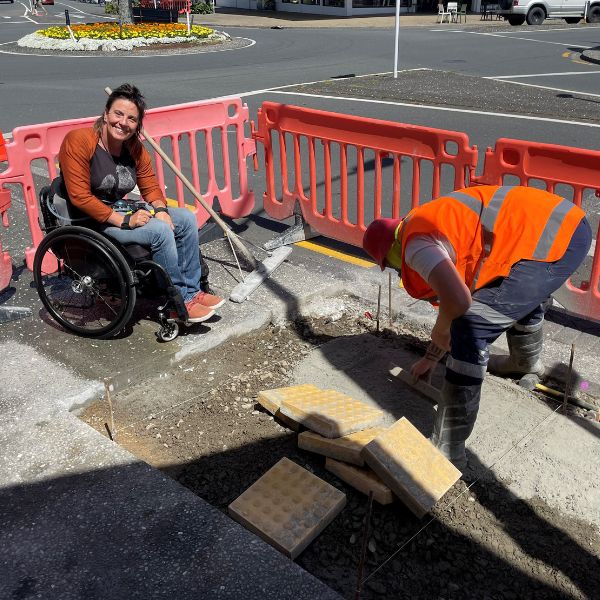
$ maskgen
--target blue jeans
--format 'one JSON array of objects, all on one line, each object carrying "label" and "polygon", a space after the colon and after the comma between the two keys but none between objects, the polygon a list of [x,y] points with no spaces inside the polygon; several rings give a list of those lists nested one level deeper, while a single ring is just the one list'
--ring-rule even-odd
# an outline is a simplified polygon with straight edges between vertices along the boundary
[{"label": "blue jeans", "polygon": [[475,385],[484,379],[489,356],[488,345],[493,342],[504,332],[514,326],[521,331],[535,330],[541,328],[550,295],[558,289],[575,271],[586,256],[592,242],[592,233],[588,221],[584,218],[576,229],[565,253],[561,259],[552,263],[527,260],[520,261],[513,266],[507,277],[497,280],[475,292],[471,308],[463,315],[453,321],[451,328],[451,352],[446,364],[446,380],[456,385]]},{"label": "blue jeans", "polygon": [[153,260],[165,268],[175,286],[186,303],[199,292],[201,272],[199,249],[198,228],[195,216],[189,210],[182,208],[168,208],[175,229],[173,230],[163,221],[153,218],[145,225],[131,230],[122,230],[116,227],[108,225],[102,228],[103,233],[123,244],[134,243],[150,248]]}]

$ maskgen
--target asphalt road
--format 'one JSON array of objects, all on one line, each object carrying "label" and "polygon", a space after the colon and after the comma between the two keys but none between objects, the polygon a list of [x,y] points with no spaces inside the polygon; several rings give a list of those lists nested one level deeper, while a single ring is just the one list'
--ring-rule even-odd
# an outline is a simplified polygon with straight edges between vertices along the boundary
[{"label": "asphalt road", "polygon": [[[400,68],[404,70],[428,68],[442,72],[445,85],[455,86],[445,96],[433,76],[416,86],[417,96],[409,94],[409,86],[397,86],[390,95],[379,92],[350,100],[343,85],[333,85],[328,95],[317,86],[301,89],[297,84],[347,76],[386,72],[393,67],[394,29],[358,28],[274,29],[231,27],[226,30],[233,36],[251,39],[256,43],[245,49],[180,56],[127,57],[102,56],[89,58],[12,54],[15,40],[47,24],[63,23],[65,7],[70,11],[72,22],[95,21],[103,17],[103,7],[66,0],[57,0],[45,17],[33,17],[26,10],[26,2],[0,3],[0,131],[8,133],[16,126],[99,114],[104,101],[104,88],[132,80],[143,90],[151,107],[231,95],[243,95],[253,117],[264,100],[465,132],[482,153],[499,138],[508,137],[594,149],[600,147],[600,67],[580,60],[581,49],[599,45],[600,28],[587,25],[567,26],[560,22],[539,28],[483,27],[475,22],[467,28],[407,27],[400,31]],[[259,200],[264,186],[262,173],[250,172],[251,182]],[[538,106],[543,105],[543,114],[533,114]],[[465,86],[463,75],[473,76]],[[195,19],[210,22],[210,16]]]},{"label": "asphalt road", "polygon": [[[359,75],[389,71],[393,66],[394,29],[286,29],[280,30],[230,27],[229,34],[255,40],[255,45],[247,49],[191,55],[136,58],[101,57],[85,58],[0,54],[0,130],[7,132],[18,125],[86,116],[97,111],[106,85],[115,86],[125,80],[134,80],[145,93],[152,106],[164,105],[326,79],[351,74]],[[548,28],[481,28],[475,22],[472,28],[457,30],[424,27],[400,29],[400,65],[401,69],[430,68],[485,77],[515,77],[520,84],[540,85],[573,92],[600,93],[600,67],[578,60],[578,49],[599,45],[600,28],[588,26],[556,26]],[[64,22],[64,10],[68,7],[73,22],[101,19],[103,9],[95,5],[64,0],[47,7],[48,17],[33,17],[25,11],[26,2],[0,3],[0,51],[11,51],[11,43],[41,26]],[[470,119],[453,116],[452,121],[464,128]]]}]

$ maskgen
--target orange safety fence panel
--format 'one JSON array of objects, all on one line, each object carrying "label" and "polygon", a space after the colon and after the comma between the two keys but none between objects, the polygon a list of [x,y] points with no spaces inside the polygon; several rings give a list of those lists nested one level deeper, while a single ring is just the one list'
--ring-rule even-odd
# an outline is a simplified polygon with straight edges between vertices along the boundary
[{"label": "orange safety fence panel", "polygon": [[140,7],[145,8],[153,8],[169,10],[178,10],[179,13],[187,12],[191,12],[191,0],[140,0]]},{"label": "orange safety fence panel", "polygon": [[[4,290],[9,285],[12,275],[12,260],[8,252],[2,250],[2,243],[0,238],[0,291]],[[0,216],[4,227],[8,227],[8,219],[7,212],[11,205],[11,198],[9,190],[0,189]]]},{"label": "orange safety fence panel", "polygon": [[[249,215],[254,206],[254,194],[248,187],[247,159],[255,154],[255,141],[246,137],[245,128],[248,123],[248,109],[239,98],[225,100],[197,102],[150,109],[144,120],[144,128],[192,183],[210,206],[218,199],[222,214],[234,218]],[[9,167],[0,174],[0,191],[4,184],[18,184],[22,187],[32,243],[25,253],[27,267],[31,269],[36,249],[43,237],[39,224],[38,194],[41,187],[48,184],[57,174],[57,157],[63,138],[72,129],[92,126],[95,117],[19,127],[13,131],[12,140],[6,146]],[[167,197],[175,198],[179,206],[188,206],[195,211],[199,228],[210,218],[208,213],[163,162],[148,145],[150,152],[154,157],[157,178]]]},{"label": "orange safety fence panel", "polygon": [[272,217],[281,220],[291,217],[297,203],[306,221],[319,233],[359,247],[366,227],[373,219],[383,216],[399,217],[418,204],[439,196],[442,190],[451,191],[467,185],[476,165],[477,149],[469,146],[467,134],[385,121],[268,102],[264,102],[258,113],[258,128],[254,137],[264,145],[266,188],[263,208]]},{"label": "orange safety fence panel", "polygon": [[[4,290],[9,285],[12,275],[12,260],[8,252],[2,250],[2,244],[0,238],[0,291]],[[4,190],[0,185],[0,218],[4,227],[8,227],[8,210],[11,206],[11,196],[9,190]],[[0,134],[0,162],[7,162],[7,155],[5,147],[5,140],[1,131]]]},{"label": "orange safety fence panel", "polygon": [[[566,198],[587,211],[596,210],[597,198],[600,194],[600,151],[520,140],[502,138],[497,140],[494,149],[488,148],[485,154],[485,161],[482,175],[473,178],[474,183],[490,185],[522,185],[541,188]],[[600,321],[600,250],[596,243],[592,248],[593,252],[573,276],[553,296],[570,312],[589,319]],[[600,235],[600,226],[594,239]]]},{"label": "orange safety fence panel", "polygon": [[6,143],[3,135],[1,131],[0,133],[0,161],[7,161]]}]

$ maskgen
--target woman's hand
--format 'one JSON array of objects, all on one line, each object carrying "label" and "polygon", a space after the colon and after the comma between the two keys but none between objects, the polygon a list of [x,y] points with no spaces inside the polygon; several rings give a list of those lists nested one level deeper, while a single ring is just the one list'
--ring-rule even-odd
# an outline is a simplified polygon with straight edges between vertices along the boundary
[{"label": "woman's hand", "polygon": [[146,210],[139,210],[134,213],[130,216],[129,225],[131,229],[141,227],[148,223],[152,216],[150,212]]},{"label": "woman's hand", "polygon": [[169,225],[172,231],[173,229],[174,231],[174,226],[172,220],[170,216],[167,212],[161,211],[157,212],[156,211],[154,217],[159,220],[163,221]]}]

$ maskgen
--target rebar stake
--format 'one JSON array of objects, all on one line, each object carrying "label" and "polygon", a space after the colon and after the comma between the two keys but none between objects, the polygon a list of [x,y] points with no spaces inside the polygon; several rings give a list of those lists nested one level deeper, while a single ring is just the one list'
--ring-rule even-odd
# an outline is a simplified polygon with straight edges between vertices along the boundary
[{"label": "rebar stake", "polygon": [[567,378],[565,387],[564,394],[562,409],[563,414],[566,414],[569,392],[571,385],[575,346],[574,342],[571,346],[570,360],[569,364],[569,368],[567,374]]},{"label": "rebar stake", "polygon": [[108,404],[109,408],[110,420],[110,427],[105,422],[105,426],[108,432],[111,441],[115,441],[116,434],[116,430],[114,422],[114,414],[110,392],[110,388],[109,384],[107,380],[105,380],[104,383],[106,397]]},{"label": "rebar stake", "polygon": [[389,322],[390,328],[391,328],[393,320],[392,315],[392,279],[391,272],[388,272],[388,292],[389,290],[388,297],[388,310]]},{"label": "rebar stake", "polygon": [[379,332],[380,330],[380,318],[381,298],[381,294],[382,288],[381,284],[379,284],[378,289],[378,299],[377,303],[376,322],[376,331]]},{"label": "rebar stake", "polygon": [[355,595],[355,600],[360,600],[362,585],[362,579],[368,541],[370,522],[371,514],[372,510],[373,492],[371,489],[369,493],[367,510],[364,527],[360,559],[358,566],[357,583]]}]

